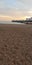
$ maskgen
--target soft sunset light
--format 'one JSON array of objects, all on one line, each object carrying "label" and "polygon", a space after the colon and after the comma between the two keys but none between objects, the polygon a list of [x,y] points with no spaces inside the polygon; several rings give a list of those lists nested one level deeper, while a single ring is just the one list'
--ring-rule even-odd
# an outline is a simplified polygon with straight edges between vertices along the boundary
[{"label": "soft sunset light", "polygon": [[2,20],[6,21],[7,19],[7,21],[14,20],[25,20],[27,18],[32,16],[32,0],[28,1],[30,0],[0,0],[0,22]]},{"label": "soft sunset light", "polygon": [[15,17],[8,16],[0,15],[0,20],[2,21],[6,20],[5,21],[17,20],[24,20],[29,17],[26,16],[24,17],[25,16],[21,17],[17,17],[13,16]]}]

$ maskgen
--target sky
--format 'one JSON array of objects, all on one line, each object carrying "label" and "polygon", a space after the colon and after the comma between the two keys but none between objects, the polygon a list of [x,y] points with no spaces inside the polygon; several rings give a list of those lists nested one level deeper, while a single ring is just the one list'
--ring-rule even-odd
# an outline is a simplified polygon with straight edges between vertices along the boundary
[{"label": "sky", "polygon": [[27,18],[32,17],[32,0],[0,0],[0,21],[4,21],[17,20],[23,20]]}]

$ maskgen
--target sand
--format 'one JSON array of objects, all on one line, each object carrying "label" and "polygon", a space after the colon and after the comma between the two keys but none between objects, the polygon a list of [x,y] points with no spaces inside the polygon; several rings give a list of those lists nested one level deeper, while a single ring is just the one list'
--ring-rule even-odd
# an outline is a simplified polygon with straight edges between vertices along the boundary
[{"label": "sand", "polygon": [[16,24],[18,25],[14,24],[16,25],[12,24],[10,25],[0,25],[0,65],[32,65],[32,25],[24,25],[18,24],[20,25]]}]

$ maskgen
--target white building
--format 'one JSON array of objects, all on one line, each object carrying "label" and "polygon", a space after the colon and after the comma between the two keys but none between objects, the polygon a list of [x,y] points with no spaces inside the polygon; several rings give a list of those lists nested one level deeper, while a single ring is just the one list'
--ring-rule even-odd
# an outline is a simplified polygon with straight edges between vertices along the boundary
[{"label": "white building", "polygon": [[31,21],[32,20],[32,16],[31,18],[26,18],[27,21]]}]

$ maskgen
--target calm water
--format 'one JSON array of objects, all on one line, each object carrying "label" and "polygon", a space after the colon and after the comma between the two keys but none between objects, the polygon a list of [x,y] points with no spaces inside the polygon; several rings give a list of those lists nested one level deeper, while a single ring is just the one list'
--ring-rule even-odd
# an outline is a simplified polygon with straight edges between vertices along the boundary
[{"label": "calm water", "polygon": [[0,24],[23,24],[25,23],[20,23],[8,21],[0,21]]}]

